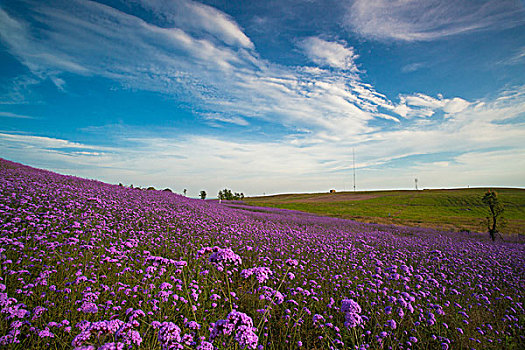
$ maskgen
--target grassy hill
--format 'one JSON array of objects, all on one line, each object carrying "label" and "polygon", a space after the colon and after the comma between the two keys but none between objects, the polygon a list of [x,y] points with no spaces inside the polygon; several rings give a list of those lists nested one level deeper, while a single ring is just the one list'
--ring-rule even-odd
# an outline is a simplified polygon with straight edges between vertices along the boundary
[{"label": "grassy hill", "polygon": [[[349,192],[302,194],[288,194],[245,198],[245,203],[252,205],[274,207],[298,210],[317,214],[366,222],[437,228],[446,230],[486,232],[486,225],[487,207],[482,203],[481,198],[488,188],[471,188],[469,189],[445,189],[412,191],[381,191]],[[525,189],[505,188],[495,188],[500,200],[504,204],[506,225],[501,231],[505,234],[525,233]]]}]

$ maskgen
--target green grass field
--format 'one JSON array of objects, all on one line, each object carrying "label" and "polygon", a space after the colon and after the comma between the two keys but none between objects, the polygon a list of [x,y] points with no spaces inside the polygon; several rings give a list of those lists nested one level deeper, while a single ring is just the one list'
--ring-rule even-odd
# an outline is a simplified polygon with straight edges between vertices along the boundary
[{"label": "green grass field", "polygon": [[[366,222],[437,228],[445,230],[483,232],[487,231],[486,225],[487,207],[482,203],[481,198],[488,188],[472,188],[470,189],[450,189],[407,191],[382,191],[325,193],[307,194],[290,194],[245,198],[244,202],[250,205],[275,207],[298,210],[311,213]],[[525,234],[525,189],[501,188],[495,188],[500,200],[505,208],[504,217],[507,224],[500,230],[504,235],[517,234]]]}]

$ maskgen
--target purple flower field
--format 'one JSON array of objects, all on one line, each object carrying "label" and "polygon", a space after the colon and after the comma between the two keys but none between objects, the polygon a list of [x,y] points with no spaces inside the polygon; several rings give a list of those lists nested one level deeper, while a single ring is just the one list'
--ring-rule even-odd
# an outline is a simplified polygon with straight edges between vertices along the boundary
[{"label": "purple flower field", "polygon": [[25,349],[352,349],[525,349],[525,245],[490,241],[488,237],[423,229],[380,226],[275,209],[244,210],[213,202],[191,199],[168,192],[133,189],[47,172],[0,159],[0,348]]}]

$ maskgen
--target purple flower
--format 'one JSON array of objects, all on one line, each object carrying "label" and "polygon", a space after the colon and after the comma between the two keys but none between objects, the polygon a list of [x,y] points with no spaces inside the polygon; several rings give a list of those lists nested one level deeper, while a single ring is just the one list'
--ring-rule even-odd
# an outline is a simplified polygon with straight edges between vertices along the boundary
[{"label": "purple flower", "polygon": [[218,267],[219,270],[222,270],[225,266],[230,265],[241,265],[242,261],[241,257],[235,253],[229,248],[222,248],[214,247],[213,251],[214,250],[209,259],[210,262]]},{"label": "purple flower", "polygon": [[188,321],[190,322],[186,322],[185,326],[193,330],[197,330],[201,328],[200,324],[194,321]]},{"label": "purple flower", "polygon": [[98,312],[98,308],[97,305],[91,302],[84,302],[81,307],[76,310],[86,313],[96,313]]},{"label": "purple flower", "polygon": [[287,263],[285,264],[291,267],[297,266],[298,264],[298,260],[294,259],[287,259],[285,263]]},{"label": "purple flower", "polygon": [[171,322],[163,322],[159,328],[158,339],[163,349],[170,349],[174,348],[181,343],[182,338],[181,337],[181,330],[178,326]]},{"label": "purple flower", "polygon": [[283,294],[277,290],[274,290],[273,288],[266,286],[264,286],[260,289],[264,292],[262,296],[261,294],[261,299],[265,299],[270,301],[274,304],[281,304],[283,303],[285,298]]},{"label": "purple flower", "polygon": [[230,335],[235,331],[235,338],[243,350],[246,347],[253,349],[256,348],[258,341],[258,336],[255,334],[256,328],[254,328],[252,319],[244,313],[234,310],[227,315],[226,320],[219,320],[215,323],[210,335],[211,341],[221,334],[224,335]]},{"label": "purple flower", "polygon": [[49,337],[53,338],[56,336],[51,332],[50,331],[48,327],[45,328],[45,329],[39,332],[39,337],[42,338]]},{"label": "purple flower", "polygon": [[345,326],[349,328],[353,328],[362,323],[363,323],[363,318],[358,314],[361,312],[361,308],[358,303],[351,299],[344,299],[342,302],[341,311],[345,313]]},{"label": "purple flower", "polygon": [[215,348],[212,343],[210,343],[206,341],[202,341],[200,345],[197,348],[197,350],[214,350]]},{"label": "purple flower", "polygon": [[354,313],[361,313],[361,308],[359,304],[353,300],[351,299],[344,299],[342,302],[341,311],[347,313],[345,312]]},{"label": "purple flower", "polygon": [[360,315],[351,313],[346,313],[345,316],[345,326],[349,328],[353,328],[362,323],[363,321],[362,317]]},{"label": "purple flower", "polygon": [[107,343],[97,348],[99,349],[96,350],[124,350],[125,348],[125,344],[119,342],[115,343],[116,342],[110,342],[112,343]]},{"label": "purple flower", "polygon": [[395,320],[391,320],[393,319],[389,320],[388,320],[385,326],[387,326],[393,329],[396,329],[397,328],[397,324],[396,324]]},{"label": "purple flower", "polygon": [[255,275],[256,278],[259,283],[263,283],[269,279],[272,274],[273,276],[273,272],[270,268],[266,267],[253,267],[255,268],[246,269],[241,271],[241,276],[244,278],[248,278],[252,275]]},{"label": "purple flower", "polygon": [[34,308],[32,312],[33,314],[32,320],[34,321],[35,320],[39,318],[44,312],[48,310],[49,309],[39,306],[38,306]]},{"label": "purple flower", "polygon": [[258,341],[258,337],[255,333],[256,328],[244,325],[242,325],[237,328],[235,338],[242,350],[246,347],[252,349],[256,349]]}]

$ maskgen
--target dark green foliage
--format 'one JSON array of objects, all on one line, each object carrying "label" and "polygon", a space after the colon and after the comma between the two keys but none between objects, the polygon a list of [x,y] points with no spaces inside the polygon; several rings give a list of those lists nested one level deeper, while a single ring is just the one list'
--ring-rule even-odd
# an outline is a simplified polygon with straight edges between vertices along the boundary
[{"label": "dark green foliage", "polygon": [[206,191],[202,190],[200,192],[200,198],[204,200],[205,199],[207,195]]},{"label": "dark green foliage", "polygon": [[235,192],[236,193],[232,193],[232,191],[228,189],[224,189],[224,190],[218,192],[218,198],[222,200],[243,200],[244,198],[244,194]]}]

